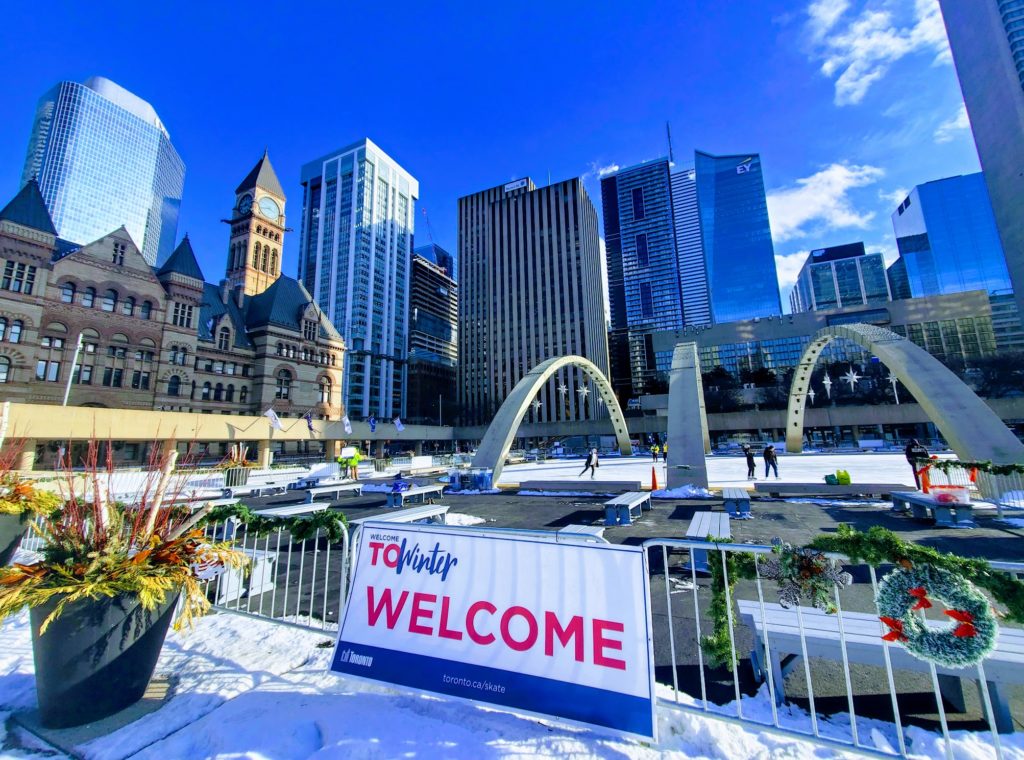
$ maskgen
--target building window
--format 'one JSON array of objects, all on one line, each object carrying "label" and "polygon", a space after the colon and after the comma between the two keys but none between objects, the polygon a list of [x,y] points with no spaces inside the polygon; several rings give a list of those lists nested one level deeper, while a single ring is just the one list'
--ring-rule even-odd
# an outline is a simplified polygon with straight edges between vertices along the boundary
[{"label": "building window", "polygon": [[76,365],[73,375],[73,382],[77,384],[91,384],[92,374],[94,369],[92,365]]},{"label": "building window", "polygon": [[647,282],[641,282],[639,285],[641,312],[642,318],[653,318],[654,314],[653,302],[651,284]]},{"label": "building window", "polygon": [[284,353],[284,348],[283,343],[279,342],[277,344],[277,355],[281,357]]},{"label": "building window", "polygon": [[101,309],[105,312],[114,312],[116,308],[118,297],[118,292],[112,289],[108,289],[104,294],[101,303]]},{"label": "building window", "polygon": [[141,319],[148,320],[151,318],[152,310],[152,303],[148,300],[143,302],[141,306],[139,315]]},{"label": "building window", "polygon": [[135,306],[135,300],[132,296],[125,299],[122,305],[122,314],[128,316],[132,316],[134,312]]},{"label": "building window", "polygon": [[181,379],[176,375],[172,375],[168,382],[168,387],[167,391],[168,395],[176,397],[180,395],[180,391]]},{"label": "building window", "polygon": [[228,384],[226,389],[225,396],[225,400],[228,402],[234,402],[235,388],[234,384]]},{"label": "building window", "polygon": [[276,274],[277,270],[277,253],[276,249],[273,249],[271,254],[270,267],[270,274]]},{"label": "building window", "polygon": [[633,216],[634,221],[638,221],[645,218],[644,194],[642,187],[637,187],[632,189],[631,194],[632,198]]},{"label": "building window", "polygon": [[210,400],[212,388],[211,384],[209,382],[205,382],[202,387],[201,396],[201,400],[207,401]]},{"label": "building window", "polygon": [[131,387],[134,389],[148,390],[150,382],[150,372],[146,371],[135,370],[133,373]]},{"label": "building window", "polygon": [[292,373],[288,370],[282,368],[277,375],[276,398],[286,400],[290,398],[290,393],[292,381]]},{"label": "building window", "polygon": [[318,323],[313,321],[307,320],[303,322],[303,334],[306,341],[314,341],[317,339],[318,327]]},{"label": "building window", "polygon": [[71,304],[74,302],[75,292],[75,285],[72,283],[65,283],[61,289],[61,302],[67,304]]},{"label": "building window", "polygon": [[102,381],[102,385],[106,387],[122,387],[123,381],[123,369],[120,368],[105,367]]},{"label": "building window", "polygon": [[6,318],[0,317],[0,341],[4,340],[6,336],[7,332],[7,322]]},{"label": "building window", "polygon": [[320,402],[324,404],[331,404],[331,384],[330,380],[326,378],[322,378],[320,382]]},{"label": "building window", "polygon": [[229,348],[230,340],[230,330],[226,327],[220,328],[218,339],[218,349],[226,352]]},{"label": "building window", "polygon": [[90,308],[94,306],[96,291],[93,287],[88,287],[83,291],[82,302],[83,307]]},{"label": "building window", "polygon": [[222,383],[217,383],[214,390],[213,400],[218,401],[224,400],[224,388]]},{"label": "building window", "polygon": [[10,359],[6,357],[0,357],[0,383],[7,383],[10,377],[11,363]]},{"label": "building window", "polygon": [[115,242],[113,246],[112,263],[118,266],[122,266],[124,264],[124,260],[126,249],[126,244],[122,242]]},{"label": "building window", "polygon": [[192,327],[193,311],[193,306],[175,301],[172,318],[172,321],[175,326],[190,328]]},{"label": "building window", "polygon": [[36,267],[27,265],[25,263],[8,261],[5,265],[4,273],[0,285],[2,289],[14,292],[22,292],[28,295],[32,294],[36,273]]},{"label": "building window", "polygon": [[252,264],[252,268],[256,269],[259,265],[260,255],[260,244],[257,242],[254,246]]},{"label": "building window", "polygon": [[23,322],[20,320],[15,320],[10,327],[9,340],[12,343],[19,343],[21,337],[23,326]]},{"label": "building window", "polygon": [[37,362],[36,376],[36,380],[50,382],[57,382],[60,370],[60,362],[41,360]]},{"label": "building window", "polygon": [[269,246],[263,246],[262,253],[262,265],[261,269],[264,273],[268,271],[268,264]]},{"label": "building window", "polygon": [[248,395],[248,388],[245,386],[243,386],[240,391],[240,403],[246,403]]},{"label": "building window", "polygon": [[647,234],[640,234],[635,237],[638,267],[649,267],[649,256]]}]

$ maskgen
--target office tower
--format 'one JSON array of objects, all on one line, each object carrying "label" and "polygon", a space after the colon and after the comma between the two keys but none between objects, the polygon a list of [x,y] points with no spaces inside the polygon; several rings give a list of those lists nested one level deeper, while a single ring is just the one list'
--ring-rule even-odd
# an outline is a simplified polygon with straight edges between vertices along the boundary
[{"label": "office tower", "polygon": [[906,265],[906,261],[901,257],[889,266],[886,273],[891,295],[893,300],[906,299],[911,298],[910,288]]},{"label": "office tower", "polygon": [[[464,424],[488,424],[517,382],[536,365],[550,358],[573,354],[590,359],[607,377],[609,363],[597,215],[579,177],[537,188],[528,177],[459,198],[458,260],[460,271],[459,328],[459,387]],[[605,416],[592,383],[574,367],[559,371],[541,392],[528,418],[537,421],[570,420]]]},{"label": "office tower", "polygon": [[408,354],[408,393],[406,414],[409,421],[431,424],[452,423],[457,400],[456,390],[458,297],[457,285],[449,273],[454,267],[453,257],[441,247],[432,244],[414,249],[411,265],[409,347]]},{"label": "office tower", "polygon": [[658,366],[650,337],[652,331],[779,315],[781,307],[759,155],[715,156],[697,150],[693,166],[676,172],[665,158],[625,168],[601,180],[612,321],[610,342],[613,383],[620,396],[663,391],[666,366]]},{"label": "office tower", "polygon": [[229,223],[231,230],[226,276],[230,287],[241,287],[246,296],[261,294],[281,276],[281,255],[286,227],[284,214],[286,198],[266,152],[236,189],[236,200]]},{"label": "office tower", "polygon": [[408,329],[409,269],[414,221],[414,205],[419,193],[418,182],[368,138],[328,154],[302,166],[303,205],[300,234],[299,277],[344,338],[348,348],[343,396],[349,416],[354,419],[374,416],[385,420],[404,413]]},{"label": "office tower", "polygon": [[1004,256],[986,186],[981,172],[969,175],[946,178],[916,186],[892,214],[892,221],[900,256],[905,263],[910,295],[915,297],[976,290],[1003,291],[1011,287]]},{"label": "office tower", "polygon": [[891,298],[884,259],[881,253],[866,253],[863,242],[812,250],[802,267],[790,296],[791,313],[887,303]]},{"label": "office tower", "polygon": [[1021,212],[1021,200],[1024,196],[1024,37],[1024,0],[940,0],[952,52],[1003,248],[1019,311],[1024,315],[1024,216]]},{"label": "office tower", "polygon": [[93,77],[81,84],[65,80],[52,87],[38,102],[22,177],[23,186],[35,176],[60,238],[80,244],[91,243],[123,225],[150,265],[167,259],[174,247],[185,172],[185,167],[171,143],[168,132],[150,104],[105,78]]}]

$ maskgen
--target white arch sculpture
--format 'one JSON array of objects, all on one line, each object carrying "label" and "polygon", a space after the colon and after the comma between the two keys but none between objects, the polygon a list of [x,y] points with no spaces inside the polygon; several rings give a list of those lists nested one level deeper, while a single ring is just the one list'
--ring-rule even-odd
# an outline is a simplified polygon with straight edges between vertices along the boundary
[{"label": "white arch sculpture", "polygon": [[493,469],[493,480],[496,484],[503,468],[505,460],[520,425],[536,393],[556,372],[567,366],[574,366],[580,369],[593,380],[609,412],[619,448],[622,456],[631,456],[632,450],[625,418],[608,380],[597,366],[585,358],[577,355],[550,358],[539,364],[520,380],[502,404],[487,431],[472,461],[472,467]]},{"label": "white arch sculpture", "polygon": [[708,488],[708,479],[705,455],[711,453],[711,449],[697,346],[693,341],[675,344],[669,382],[669,398],[667,474],[667,488],[674,489],[686,485],[692,485]]},{"label": "white arch sculpture", "polygon": [[911,341],[887,329],[865,324],[857,323],[823,328],[815,335],[796,368],[790,391],[786,427],[786,448],[789,453],[799,453],[803,450],[804,410],[812,372],[823,348],[836,338],[843,338],[853,341],[880,359],[898,380],[903,383],[939,430],[960,459],[968,461],[990,461],[1003,464],[1024,462],[1024,446],[985,402],[937,359]]}]

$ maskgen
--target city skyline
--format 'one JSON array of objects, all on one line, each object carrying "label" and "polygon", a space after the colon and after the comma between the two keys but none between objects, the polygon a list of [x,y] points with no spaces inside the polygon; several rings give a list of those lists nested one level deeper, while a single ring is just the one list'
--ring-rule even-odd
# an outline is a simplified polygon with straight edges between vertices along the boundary
[{"label": "city skyline", "polygon": [[[888,217],[906,189],[933,179],[976,171],[978,167],[936,2],[920,0],[908,8],[868,14],[870,2],[830,3],[820,0],[794,8],[785,2],[746,3],[744,30],[735,32],[732,12],[701,10],[696,3],[580,13],[573,9],[489,9],[453,36],[455,9],[431,10],[408,5],[388,27],[413,50],[426,33],[436,37],[430,64],[403,98],[369,109],[323,96],[327,74],[311,74],[291,58],[300,55],[302,19],[283,14],[272,38],[272,53],[286,61],[279,67],[239,67],[248,34],[222,35],[229,23],[243,33],[251,22],[214,8],[204,13],[204,24],[194,26],[155,9],[134,9],[117,20],[120,29],[157,29],[168,39],[184,33],[211,52],[201,59],[130,63],[96,45],[67,66],[45,49],[67,49],[76,37],[108,26],[104,13],[83,14],[78,24],[46,25],[46,35],[30,33],[41,24],[37,8],[14,9],[3,59],[18,86],[8,93],[9,120],[0,129],[0,183],[16,193],[35,98],[57,81],[102,74],[155,105],[190,170],[177,237],[188,231],[204,267],[215,266],[227,236],[219,224],[221,183],[269,146],[287,194],[298,192],[300,164],[309,156],[366,137],[373,138],[423,183],[420,205],[428,213],[435,243],[455,249],[456,198],[474,189],[528,174],[556,181],[582,175],[590,195],[597,198],[600,170],[666,154],[665,121],[671,122],[677,154],[699,147],[720,155],[753,147],[762,154],[776,252],[783,286],[792,280],[808,250],[860,238],[891,260],[896,252]],[[501,99],[475,89],[481,78],[464,63],[502,46],[519,48],[523,54],[500,64],[506,89]],[[226,95],[223,83],[241,78],[273,91],[274,108],[252,110]],[[566,55],[580,59],[580,70],[549,81],[541,55],[557,41]],[[683,46],[644,46],[644,35],[658,30],[670,40],[699,14],[702,33]],[[877,27],[868,50],[854,57],[851,29],[869,22]],[[375,86],[388,87],[405,65],[381,62],[374,75]],[[607,27],[627,38],[609,54],[602,40]],[[566,23],[580,24],[579,40],[565,41],[560,34]],[[430,242],[418,209],[415,244]],[[677,86],[694,75],[702,79],[701,93]],[[297,238],[283,256],[295,275]],[[607,82],[592,82],[595,66],[609,72]],[[360,10],[360,21],[373,25],[375,10]],[[292,114],[305,114],[298,131]]]}]

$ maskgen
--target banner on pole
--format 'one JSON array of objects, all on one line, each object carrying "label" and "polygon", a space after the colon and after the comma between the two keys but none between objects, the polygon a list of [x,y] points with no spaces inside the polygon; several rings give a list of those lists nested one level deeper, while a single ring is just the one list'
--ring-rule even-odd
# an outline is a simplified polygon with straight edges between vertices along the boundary
[{"label": "banner on pole", "polygon": [[471,700],[656,739],[652,646],[646,556],[640,547],[587,543],[565,543],[478,530],[367,521],[359,532],[354,574],[330,670],[424,692]]}]

